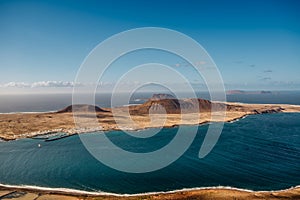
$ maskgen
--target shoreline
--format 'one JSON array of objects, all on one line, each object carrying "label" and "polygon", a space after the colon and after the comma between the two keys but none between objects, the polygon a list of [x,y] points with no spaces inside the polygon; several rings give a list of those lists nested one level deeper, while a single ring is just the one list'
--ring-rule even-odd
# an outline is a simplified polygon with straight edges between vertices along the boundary
[{"label": "shoreline", "polygon": [[[31,135],[27,137],[23,137],[12,139],[10,139],[4,138],[0,136],[0,142],[4,142],[13,141],[21,139],[26,139],[26,138],[30,139],[34,139],[34,137],[50,135],[51,134],[56,134],[62,132],[68,134],[67,138],[68,137],[81,134],[95,133],[96,132],[101,131],[105,133],[112,131],[121,131],[123,130],[137,132],[153,128],[174,128],[180,126],[199,126],[206,125],[210,123],[233,123],[237,122],[241,119],[243,119],[251,115],[259,115],[257,114],[245,114],[245,115],[232,119],[225,121],[209,121],[201,122],[197,124],[175,124],[170,126],[154,127],[147,127],[135,129],[127,128],[129,129],[123,128],[115,128],[107,130],[104,130],[100,128],[91,129],[76,132],[78,131],[72,132],[75,130],[70,129],[66,131],[61,130],[63,129],[49,130],[44,132],[38,133],[37,132],[27,133]],[[291,113],[299,113],[297,112],[288,112]],[[46,115],[49,112],[45,112]],[[272,114],[276,114],[274,113],[269,113]],[[62,139],[64,138],[60,138],[58,139]]]},{"label": "shoreline", "polygon": [[[146,115],[142,112],[130,115],[129,119],[123,108],[136,109],[136,106],[129,106],[113,108],[117,110],[116,115],[109,108],[105,108],[105,112],[95,112],[99,125],[98,126],[75,127],[73,112],[60,112],[56,111],[42,112],[10,113],[0,113],[0,139],[3,141],[8,141],[45,135],[53,133],[63,132],[71,136],[72,135],[101,131],[119,131],[123,130],[128,131],[135,131],[144,130],[150,128],[170,128],[182,125],[204,125],[211,122],[233,123],[250,115],[276,113],[300,113],[300,105],[276,104],[254,104],[240,103],[226,102],[227,110],[214,113],[215,118],[212,118],[213,114],[209,111],[202,111],[198,113],[187,113],[181,114],[171,113],[163,114],[155,113],[155,118],[153,122],[150,115]],[[83,113],[80,119],[88,120],[92,113]],[[131,120],[135,123],[130,122]],[[182,118],[183,115],[185,119]]]},{"label": "shoreline", "polygon": [[67,194],[76,195],[98,196],[102,196],[131,197],[148,195],[165,194],[169,194],[181,192],[197,191],[206,190],[213,190],[224,189],[229,190],[246,192],[255,193],[259,193],[280,192],[284,192],[296,189],[300,189],[300,185],[292,186],[290,188],[275,190],[254,190],[234,187],[228,186],[215,186],[201,187],[185,188],[166,191],[149,192],[133,193],[118,193],[101,191],[95,192],[75,189],[69,188],[55,188],[39,186],[25,185],[14,185],[4,184],[0,183],[0,190],[8,189],[15,190],[34,191],[39,192],[43,192],[47,193],[48,192],[60,194],[64,194],[69,195]]}]

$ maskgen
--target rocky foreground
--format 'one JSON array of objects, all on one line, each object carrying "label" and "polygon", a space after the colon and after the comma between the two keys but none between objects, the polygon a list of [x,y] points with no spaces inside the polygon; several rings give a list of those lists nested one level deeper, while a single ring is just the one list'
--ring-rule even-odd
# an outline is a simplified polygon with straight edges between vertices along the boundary
[{"label": "rocky foreground", "polygon": [[[64,132],[69,134],[73,134],[103,130],[118,130],[122,129],[131,130],[136,130],[154,127],[171,127],[184,124],[191,125],[201,124],[214,121],[218,122],[222,121],[226,122],[233,121],[248,115],[269,113],[292,112],[300,112],[300,106],[292,105],[266,104],[253,104],[212,102],[202,99],[188,99],[160,98],[156,97],[150,99],[143,104],[125,107],[112,108],[100,108],[96,106],[88,105],[77,105],[69,106],[56,112],[36,113],[26,113],[0,114],[0,139],[5,140],[12,140],[21,138],[32,137],[53,132]],[[75,111],[78,118],[87,123],[83,126],[75,126],[73,115]],[[89,122],[93,117],[99,123],[91,125]]]},{"label": "rocky foreground", "polygon": [[293,188],[288,190],[279,191],[261,192],[255,192],[232,189],[217,188],[213,189],[204,189],[185,191],[172,192],[152,194],[145,195],[127,196],[101,195],[86,195],[73,193],[61,192],[53,192],[38,190],[7,188],[0,187],[0,199],[21,200],[116,200],[121,199],[127,200],[154,199],[165,200],[169,199],[176,200],[189,200],[193,199],[206,200],[260,200],[266,199],[271,200],[300,199],[300,187]]}]

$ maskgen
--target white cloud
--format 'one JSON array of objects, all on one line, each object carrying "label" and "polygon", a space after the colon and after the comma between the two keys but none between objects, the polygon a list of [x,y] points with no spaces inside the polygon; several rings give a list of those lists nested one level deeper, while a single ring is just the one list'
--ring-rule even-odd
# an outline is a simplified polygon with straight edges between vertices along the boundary
[{"label": "white cloud", "polygon": [[62,81],[42,81],[38,82],[35,82],[31,84],[31,87],[35,88],[36,87],[72,87],[74,86],[74,82]]},{"label": "white cloud", "polygon": [[[0,85],[0,87],[5,88],[41,88],[45,87],[54,88],[60,88],[65,87],[63,88],[73,87],[75,84],[74,82],[64,81],[40,81],[38,82],[29,83],[21,82],[11,82]],[[78,86],[82,86],[85,84],[77,83],[76,84]]]},{"label": "white cloud", "polygon": [[5,87],[6,88],[11,87],[22,88],[26,87],[30,87],[30,84],[23,82],[11,82],[1,85],[1,87]]}]

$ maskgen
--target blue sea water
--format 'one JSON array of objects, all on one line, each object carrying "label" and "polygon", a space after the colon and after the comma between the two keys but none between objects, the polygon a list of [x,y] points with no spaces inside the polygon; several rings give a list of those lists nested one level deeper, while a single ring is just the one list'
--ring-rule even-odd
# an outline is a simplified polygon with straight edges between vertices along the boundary
[{"label": "blue sea water", "polygon": [[[15,112],[41,112],[58,110],[72,104],[72,93],[66,94],[0,94],[0,113]],[[300,91],[277,91],[272,93],[260,94],[235,94],[227,95],[227,101],[231,102],[254,103],[279,104],[291,104],[300,105]],[[115,101],[115,106],[120,106],[130,104],[137,104],[142,103],[152,96],[153,92],[142,92],[138,93],[134,93],[131,98],[129,102],[124,102],[124,94],[119,94],[117,99]],[[111,93],[100,93],[95,95],[95,104],[101,107],[111,107]],[[210,96],[208,92],[197,92],[196,94],[198,98],[210,99]],[[179,93],[179,98],[185,98],[194,97],[187,93]]]},{"label": "blue sea water", "polygon": [[[187,151],[176,161],[167,167],[160,170],[143,174],[125,173],[109,168],[90,155],[83,145],[78,135],[50,142],[31,139],[24,139],[6,142],[0,142],[0,183],[12,185],[30,185],[54,188],[70,188],[79,190],[134,194],[136,193],[166,191],[186,188],[220,186],[228,186],[253,190],[276,190],[289,188],[300,184],[300,114],[294,113],[279,113],[276,114],[252,115],[233,123],[226,123],[220,138],[213,150],[203,159],[198,159],[198,153],[207,129],[208,125],[199,126],[197,135],[194,141]],[[129,151],[147,152],[160,148],[170,142],[176,133],[177,128],[164,128],[160,133],[148,139],[142,138],[134,139],[120,131],[110,131],[105,134],[116,144]],[[88,133],[84,137],[96,137],[98,133]],[[186,126],[187,135],[190,127]],[[40,142],[41,148],[37,147]]]}]

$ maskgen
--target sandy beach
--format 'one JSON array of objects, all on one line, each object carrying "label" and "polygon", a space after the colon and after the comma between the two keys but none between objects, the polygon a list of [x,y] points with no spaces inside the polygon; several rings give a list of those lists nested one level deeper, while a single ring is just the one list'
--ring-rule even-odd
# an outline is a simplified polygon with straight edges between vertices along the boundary
[{"label": "sandy beach", "polygon": [[249,191],[236,189],[226,188],[216,188],[183,190],[171,192],[166,192],[151,194],[127,195],[118,195],[102,194],[94,195],[80,194],[64,192],[60,192],[26,189],[10,188],[0,187],[0,198],[4,200],[5,199],[22,200],[101,200],[114,200],[121,199],[128,200],[151,199],[158,199],[162,200],[171,199],[187,199],[220,200],[229,200],[234,199],[245,200],[249,199],[256,200],[267,199],[271,200],[292,199],[300,199],[300,187],[297,187],[286,190],[276,191],[263,191],[259,192],[255,191]]}]

